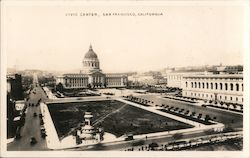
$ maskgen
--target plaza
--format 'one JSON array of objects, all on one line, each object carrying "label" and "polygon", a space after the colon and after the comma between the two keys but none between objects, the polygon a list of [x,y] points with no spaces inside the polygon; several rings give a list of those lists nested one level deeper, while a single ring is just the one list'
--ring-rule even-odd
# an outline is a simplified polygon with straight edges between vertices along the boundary
[{"label": "plaza", "polygon": [[94,126],[103,126],[106,132],[110,133],[118,137],[124,136],[124,137],[128,134],[138,135],[159,132],[181,129],[189,128],[193,127],[187,124],[176,121],[166,117],[152,113],[142,109],[114,100],[107,100],[105,101],[90,101],[75,103],[62,103],[48,104],[49,109],[54,123],[58,132],[59,137],[63,137],[73,129],[75,129],[84,122],[83,117],[83,112],[87,110],[91,111],[94,116],[93,122]]}]

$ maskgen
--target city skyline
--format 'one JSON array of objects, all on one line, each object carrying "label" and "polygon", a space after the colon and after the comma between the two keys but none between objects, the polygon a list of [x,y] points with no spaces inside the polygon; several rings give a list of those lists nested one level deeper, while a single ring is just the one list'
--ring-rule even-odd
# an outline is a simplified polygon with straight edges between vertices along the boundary
[{"label": "city skyline", "polygon": [[[7,55],[7,67],[22,69],[31,69],[68,71],[82,68],[82,60],[91,43],[100,60],[101,69],[105,71],[121,72],[154,70],[169,67],[176,67],[202,65],[218,65],[221,63],[224,65],[243,65],[243,52],[244,28],[244,7],[242,6],[180,6],[159,6],[139,8],[132,6],[125,9],[118,7],[81,6],[77,7],[73,6],[68,7],[64,6],[60,7],[36,6],[24,6],[15,7],[11,6],[7,6],[4,11],[5,15],[4,26],[6,26],[3,38],[7,41],[4,45],[4,51]],[[162,12],[163,16],[143,16],[139,17],[121,16],[114,16],[106,17],[101,15],[107,11],[112,12]],[[67,13],[78,13],[83,12],[97,12],[99,16],[95,17],[71,16],[66,16]]]}]

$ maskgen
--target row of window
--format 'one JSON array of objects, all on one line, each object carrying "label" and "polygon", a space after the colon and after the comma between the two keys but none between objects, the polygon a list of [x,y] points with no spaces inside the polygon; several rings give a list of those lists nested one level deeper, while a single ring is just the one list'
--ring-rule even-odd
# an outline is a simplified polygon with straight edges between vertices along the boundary
[{"label": "row of window", "polygon": [[[228,90],[235,91],[233,90],[239,91],[240,89],[240,84],[238,83],[235,84],[235,87],[233,83],[223,83],[225,84],[221,83],[211,83],[205,82],[207,83],[201,82],[191,82],[191,88],[197,88],[208,89],[223,90]],[[242,86],[241,90],[243,91],[243,84],[241,84],[241,88]],[[186,82],[186,87],[188,87],[188,82]]]},{"label": "row of window", "polygon": [[73,84],[72,83],[74,84],[83,83],[88,83],[88,81],[86,78],[85,80],[81,79],[74,79],[72,80],[66,80],[65,83]]},{"label": "row of window", "polygon": [[167,78],[172,79],[177,79],[181,80],[182,76],[170,76]]},{"label": "row of window", "polygon": [[[195,93],[191,93],[191,97],[195,97],[208,98],[213,99],[214,97],[214,95],[212,94],[205,94]],[[231,96],[223,96],[219,95],[217,99],[221,100],[221,101],[225,100],[223,101],[233,101],[233,97]],[[237,102],[240,101],[239,97],[235,97],[235,101]],[[241,98],[242,103],[243,102],[243,98]],[[186,95],[187,97],[187,92],[185,93]]]},{"label": "row of window", "polygon": [[122,82],[108,82],[108,85],[123,85]]},{"label": "row of window", "polygon": [[97,63],[89,62],[85,62],[84,64],[85,66],[94,67],[99,67],[99,64]]},{"label": "row of window", "polygon": [[121,78],[107,78],[107,80],[106,78],[107,82],[121,82]]}]

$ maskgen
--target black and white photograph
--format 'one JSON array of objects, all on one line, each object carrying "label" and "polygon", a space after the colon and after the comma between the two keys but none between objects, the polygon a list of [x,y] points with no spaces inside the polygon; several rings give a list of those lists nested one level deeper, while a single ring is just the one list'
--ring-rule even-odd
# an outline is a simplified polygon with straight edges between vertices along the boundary
[{"label": "black and white photograph", "polygon": [[1,0],[1,139],[1,157],[161,157],[217,157],[249,158],[249,19],[249,1],[156,1],[63,1],[59,0],[51,1],[13,1]]}]

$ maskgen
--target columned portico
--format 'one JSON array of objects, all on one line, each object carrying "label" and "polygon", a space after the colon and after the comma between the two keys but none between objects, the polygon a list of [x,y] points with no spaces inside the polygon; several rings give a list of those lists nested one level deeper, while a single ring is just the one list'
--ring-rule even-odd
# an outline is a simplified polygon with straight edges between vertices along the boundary
[{"label": "columned portico", "polygon": [[197,98],[208,100],[219,101],[234,103],[243,104],[243,75],[231,75],[227,74],[229,75],[199,75],[185,76],[182,85],[183,92],[183,96]]}]

